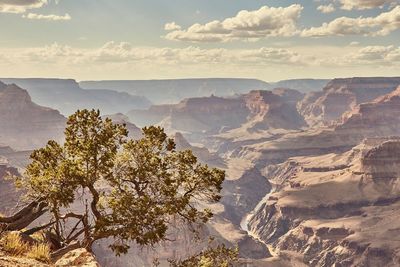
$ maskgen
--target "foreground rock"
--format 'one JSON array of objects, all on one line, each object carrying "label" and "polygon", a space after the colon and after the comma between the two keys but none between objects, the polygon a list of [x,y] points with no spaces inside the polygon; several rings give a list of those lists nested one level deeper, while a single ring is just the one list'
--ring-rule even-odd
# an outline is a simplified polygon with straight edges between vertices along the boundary
[{"label": "foreground rock", "polygon": [[7,255],[2,251],[0,246],[0,266],[3,267],[48,267],[52,266],[59,267],[100,267],[100,266],[93,255],[84,249],[80,249],[72,251],[68,253],[54,264],[48,264],[40,262],[36,260],[27,258],[22,256],[18,257]]}]

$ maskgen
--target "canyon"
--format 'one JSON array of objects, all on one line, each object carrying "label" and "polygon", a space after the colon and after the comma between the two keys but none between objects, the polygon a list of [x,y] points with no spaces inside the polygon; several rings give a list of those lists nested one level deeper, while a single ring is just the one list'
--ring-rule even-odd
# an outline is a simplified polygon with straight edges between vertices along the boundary
[{"label": "canyon", "polygon": [[[105,243],[95,246],[99,263],[105,266],[149,266],[153,256],[159,257],[163,267],[167,259],[179,252],[192,253],[201,248],[210,236],[230,246],[239,245],[241,264],[249,266],[398,266],[400,262],[400,244],[396,237],[400,228],[399,212],[400,202],[400,77],[369,77],[326,80],[299,80],[265,83],[255,80],[246,80],[230,90],[226,89],[227,80],[216,80],[222,89],[213,92],[214,85],[200,91],[183,92],[190,80],[161,83],[145,97],[156,104],[122,110],[109,109],[110,113],[104,115],[117,123],[126,123],[132,138],[141,138],[140,127],[148,125],[160,125],[175,139],[179,150],[190,149],[202,163],[225,170],[226,178],[220,203],[210,206],[215,215],[211,222],[203,229],[199,243],[193,244],[191,235],[183,229],[176,234],[178,240],[144,252],[136,247],[131,253],[117,259],[107,252]],[[14,207],[18,197],[12,184],[1,176],[7,170],[22,172],[31,149],[36,148],[51,138],[60,139],[66,118],[55,110],[34,104],[26,91],[17,86],[0,83],[0,120],[7,130],[0,130],[0,155],[4,164],[0,166],[0,180],[1,202],[6,201],[0,212],[8,212]],[[80,82],[81,88],[107,89],[140,95],[139,85],[151,86],[151,82],[100,82]],[[171,98],[162,103],[161,89],[172,85],[180,90],[165,91]],[[197,80],[187,88],[198,88],[205,84],[205,80]]]}]

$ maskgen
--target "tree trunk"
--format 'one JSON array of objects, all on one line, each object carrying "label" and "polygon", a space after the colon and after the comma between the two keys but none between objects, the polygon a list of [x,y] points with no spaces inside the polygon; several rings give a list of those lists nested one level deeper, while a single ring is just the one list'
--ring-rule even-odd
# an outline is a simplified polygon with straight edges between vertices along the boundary
[{"label": "tree trunk", "polygon": [[30,225],[34,221],[48,211],[46,210],[47,205],[43,202],[38,202],[34,201],[25,207],[14,215],[9,217],[0,217],[0,224],[2,224],[2,230],[7,231],[18,231],[23,229]]}]

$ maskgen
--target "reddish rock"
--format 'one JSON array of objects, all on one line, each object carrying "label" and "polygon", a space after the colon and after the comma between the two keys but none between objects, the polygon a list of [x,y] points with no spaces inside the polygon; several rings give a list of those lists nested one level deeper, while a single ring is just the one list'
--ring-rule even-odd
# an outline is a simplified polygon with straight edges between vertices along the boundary
[{"label": "reddish rock", "polygon": [[400,77],[392,78],[385,78],[360,78],[334,79],[325,86],[322,93],[309,93],[299,105],[300,114],[301,113],[311,125],[319,124],[329,124],[338,119],[346,112],[351,110],[360,104],[374,100],[378,97],[389,93],[396,89],[400,84]]}]

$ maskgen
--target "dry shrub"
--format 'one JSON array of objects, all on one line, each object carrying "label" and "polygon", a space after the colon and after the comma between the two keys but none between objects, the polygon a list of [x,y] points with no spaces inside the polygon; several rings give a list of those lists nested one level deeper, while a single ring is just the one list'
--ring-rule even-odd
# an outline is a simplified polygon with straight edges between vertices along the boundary
[{"label": "dry shrub", "polygon": [[50,262],[50,249],[48,245],[46,244],[36,244],[31,247],[30,248],[26,255],[29,259],[30,258],[43,262],[48,263]]},{"label": "dry shrub", "polygon": [[22,241],[22,240],[18,232],[11,232],[6,234],[5,234],[3,238],[0,241],[0,243],[4,251],[12,255],[17,256],[25,254],[29,249],[29,245],[26,242]]}]

